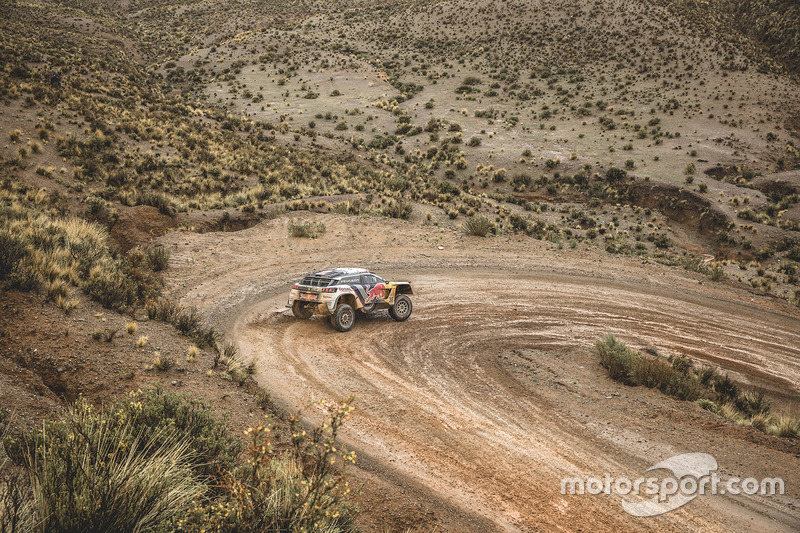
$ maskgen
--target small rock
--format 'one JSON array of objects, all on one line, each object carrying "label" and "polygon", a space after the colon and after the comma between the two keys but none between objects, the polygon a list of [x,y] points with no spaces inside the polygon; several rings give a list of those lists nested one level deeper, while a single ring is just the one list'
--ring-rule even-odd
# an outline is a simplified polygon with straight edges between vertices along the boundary
[{"label": "small rock", "polygon": [[176,380],[172,380],[171,383],[172,386],[176,386],[178,385],[178,381]]}]

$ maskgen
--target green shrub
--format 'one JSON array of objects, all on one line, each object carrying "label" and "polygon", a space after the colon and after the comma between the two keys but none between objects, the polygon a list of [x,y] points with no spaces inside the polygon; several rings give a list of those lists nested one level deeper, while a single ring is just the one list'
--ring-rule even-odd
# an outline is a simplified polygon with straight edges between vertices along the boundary
[{"label": "green shrub", "polygon": [[701,384],[709,386],[715,380],[717,376],[717,372],[715,368],[709,365],[703,365],[697,372],[698,378]]},{"label": "green shrub", "polygon": [[309,431],[299,425],[299,417],[291,417],[291,446],[286,452],[275,452],[271,440],[272,430],[269,423],[248,430],[249,442],[246,463],[240,468],[228,472],[221,484],[218,498],[202,500],[178,522],[179,530],[191,533],[210,531],[246,533],[258,533],[266,531],[321,531],[333,533],[357,531],[354,525],[355,510],[346,501],[349,491],[345,467],[355,461],[355,454],[342,449],[336,441],[339,430],[351,411],[351,397],[331,414],[323,425]]},{"label": "green shrub", "polygon": [[631,357],[631,380],[633,384],[638,384],[643,385],[649,388],[656,388],[665,393],[668,389],[673,377],[674,371],[671,365],[661,358],[655,357],[654,358],[642,356],[634,352]]},{"label": "green shrub", "polygon": [[606,172],[605,176],[608,181],[614,182],[623,180],[627,178],[627,173],[625,170],[614,167],[610,167]]},{"label": "green shrub", "polygon": [[721,265],[715,264],[710,267],[709,272],[709,278],[713,281],[719,281],[723,280],[726,276],[724,269]]},{"label": "green shrub", "polygon": [[667,361],[659,357],[648,357],[632,350],[618,340],[613,334],[609,334],[603,339],[598,339],[595,343],[594,351],[600,358],[601,365],[607,369],[611,378],[629,385],[643,385],[649,388],[656,388],[662,392],[682,400],[694,401],[702,395],[703,390],[699,381],[686,365],[678,364],[678,369]]},{"label": "green shrub", "polygon": [[751,416],[758,414],[770,412],[772,402],[766,398],[763,392],[752,388],[750,388],[739,394],[733,401],[737,409],[747,416]]},{"label": "green shrub", "polygon": [[199,347],[209,346],[214,347],[219,336],[217,332],[212,326],[203,325],[201,317],[195,308],[186,308],[174,301],[164,298],[156,300],[150,298],[145,301],[145,308],[150,319],[157,319],[170,323],[186,335],[191,337]]},{"label": "green shrub", "polygon": [[671,357],[670,356],[670,360],[672,368],[677,371],[687,373],[693,369],[693,364],[692,360],[688,357],[684,355],[676,355]]},{"label": "green shrub", "polygon": [[99,225],[76,218],[59,218],[41,210],[43,202],[27,203],[31,193],[18,192],[0,191],[0,198],[4,197],[11,206],[0,210],[0,280],[20,289],[31,290],[45,283],[49,297],[67,296],[65,287],[53,293],[53,288],[67,283],[81,286],[86,293],[107,307],[118,310],[129,310],[142,302],[146,297],[156,295],[160,290],[160,281],[153,274],[142,253],[134,252],[124,259],[113,259],[108,244],[108,232]]},{"label": "green shrub", "polygon": [[493,225],[484,215],[477,215],[467,219],[462,226],[463,231],[468,234],[477,236],[484,237],[493,229]]},{"label": "green shrub", "polygon": [[461,194],[461,190],[455,185],[449,182],[444,180],[440,180],[436,185],[436,189],[443,194],[450,196],[458,196]]},{"label": "green shrub", "polygon": [[170,255],[169,249],[162,245],[157,245],[147,250],[147,256],[148,262],[153,271],[157,272],[165,270],[168,266]]},{"label": "green shrub", "polygon": [[0,461],[0,531],[10,533],[34,531],[33,524],[34,517],[31,512],[30,497],[25,491],[26,483],[22,472],[2,470],[3,465]]},{"label": "green shrub", "polygon": [[0,281],[8,279],[18,268],[23,259],[27,254],[26,245],[19,235],[13,234],[4,228],[0,229]]},{"label": "green shrub", "polygon": [[177,208],[174,202],[167,196],[165,194],[151,191],[146,191],[138,196],[138,203],[141,205],[148,205],[157,208],[160,213],[168,216],[173,217],[177,214]]},{"label": "green shrub", "polygon": [[411,216],[413,212],[413,205],[409,202],[401,200],[393,200],[381,210],[381,214],[387,217],[408,220]]},{"label": "green shrub", "polygon": [[800,421],[785,415],[778,417],[770,413],[771,404],[762,391],[751,389],[742,392],[739,386],[726,374],[721,376],[708,364],[696,370],[688,357],[681,355],[671,357],[669,361],[659,358],[654,349],[652,358],[631,350],[610,334],[595,342],[594,351],[600,358],[601,365],[607,369],[611,378],[629,385],[642,385],[659,390],[680,400],[696,402],[700,407],[741,425],[750,426],[756,429],[784,437],[794,437],[800,434]]},{"label": "green shrub", "polygon": [[601,365],[607,369],[611,378],[615,380],[628,384],[634,384],[632,377],[632,371],[635,353],[613,335],[609,333],[604,339],[599,339],[595,342],[594,351],[600,358]]},{"label": "green shrub", "polygon": [[93,298],[106,307],[120,311],[129,310],[139,302],[138,289],[134,281],[121,270],[119,262],[110,260],[100,265],[93,266],[84,285],[84,291]]},{"label": "green shrub", "polygon": [[730,375],[726,374],[722,376],[717,376],[712,385],[713,391],[719,396],[721,400],[725,402],[734,400],[740,393],[740,389],[737,383],[728,376]]},{"label": "green shrub", "polygon": [[203,479],[211,479],[219,476],[220,472],[233,468],[237,457],[242,450],[241,442],[229,433],[223,423],[216,420],[208,406],[202,401],[178,394],[156,388],[149,388],[142,391],[133,392],[114,406],[111,412],[116,418],[128,420],[136,434],[143,436],[145,440],[155,441],[162,445],[166,444],[171,438],[169,432],[174,431],[187,441],[188,454],[187,461],[195,473]]},{"label": "green shrub", "polygon": [[669,382],[665,388],[658,388],[664,393],[683,401],[694,401],[701,397],[704,391],[696,377],[693,373],[677,371],[672,371]]},{"label": "green shrub", "polygon": [[148,437],[129,420],[121,419],[110,413],[97,413],[85,400],[80,400],[58,421],[49,420],[41,431],[17,438],[7,437],[4,442],[10,457],[30,473],[32,490],[31,511],[40,531],[78,532],[83,531],[132,531],[153,530],[161,527],[203,493],[205,488],[191,468],[189,439],[164,426]]},{"label": "green shrub", "polygon": [[697,405],[704,409],[712,412],[715,414],[719,414],[719,408],[716,403],[710,400],[703,398],[694,401]]},{"label": "green shrub", "polygon": [[290,236],[298,238],[310,238],[315,239],[326,233],[326,226],[320,222],[296,223],[292,222],[289,226],[289,232]]}]

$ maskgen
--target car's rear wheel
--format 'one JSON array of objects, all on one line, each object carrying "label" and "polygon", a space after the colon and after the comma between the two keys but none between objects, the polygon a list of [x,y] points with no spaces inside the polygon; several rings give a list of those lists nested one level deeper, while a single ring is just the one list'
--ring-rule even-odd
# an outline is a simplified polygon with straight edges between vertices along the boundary
[{"label": "car's rear wheel", "polygon": [[313,308],[302,302],[295,300],[292,305],[292,311],[295,317],[302,319],[309,319],[313,314]]},{"label": "car's rear wheel", "polygon": [[412,312],[412,304],[410,298],[405,295],[398,295],[395,299],[394,304],[389,309],[389,314],[395,321],[404,321],[410,317]]},{"label": "car's rear wheel", "polygon": [[353,308],[347,304],[341,304],[336,309],[331,317],[331,321],[334,328],[341,332],[346,332],[351,329],[355,321],[355,313]]}]

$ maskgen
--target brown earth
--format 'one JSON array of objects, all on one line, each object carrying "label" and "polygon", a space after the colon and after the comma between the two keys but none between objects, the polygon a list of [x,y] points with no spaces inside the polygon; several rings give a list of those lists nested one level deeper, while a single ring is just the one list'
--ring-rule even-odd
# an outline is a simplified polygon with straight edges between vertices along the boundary
[{"label": "brown earth", "polygon": [[[776,402],[774,410],[795,410],[800,393],[800,312],[775,298],[760,295],[732,283],[716,283],[683,270],[612,257],[580,244],[574,249],[559,249],[549,243],[511,236],[482,239],[431,226],[420,227],[399,221],[331,215],[305,215],[303,219],[324,221],[329,231],[318,240],[288,238],[288,218],[278,218],[232,234],[171,233],[159,240],[173,250],[166,288],[185,303],[198,306],[258,367],[257,379],[284,409],[297,409],[312,399],[337,400],[355,392],[357,409],[343,436],[346,445],[360,452],[357,479],[366,485],[360,501],[364,529],[393,526],[449,531],[624,530],[796,531],[800,524],[800,443],[734,425],[688,402],[680,402],[649,389],[626,387],[610,380],[589,349],[595,340],[610,331],[635,348],[651,347],[663,355],[681,353],[714,365],[744,383],[763,387]],[[642,476],[647,468],[675,454],[704,451],[717,458],[721,477],[783,477],[787,493],[771,497],[703,495],[680,509],[655,518],[635,518],[622,511],[619,495],[561,495],[560,480],[565,477]],[[350,333],[336,333],[322,316],[299,322],[283,307],[290,283],[307,271],[334,265],[365,266],[388,278],[410,280],[415,290],[413,317],[397,324],[383,312],[360,318]],[[310,423],[320,418],[313,408],[305,412]]]}]

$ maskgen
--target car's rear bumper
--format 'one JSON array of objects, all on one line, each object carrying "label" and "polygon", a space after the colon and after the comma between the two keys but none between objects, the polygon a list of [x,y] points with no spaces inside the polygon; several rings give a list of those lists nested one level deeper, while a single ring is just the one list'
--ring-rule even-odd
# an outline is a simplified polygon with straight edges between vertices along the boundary
[{"label": "car's rear bumper", "polygon": [[332,314],[335,309],[335,301],[330,295],[303,291],[292,289],[289,296],[286,306],[291,308],[295,301],[300,301],[308,307],[312,307],[317,314]]}]

